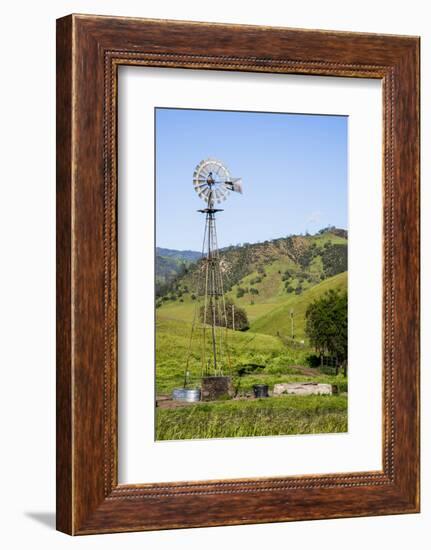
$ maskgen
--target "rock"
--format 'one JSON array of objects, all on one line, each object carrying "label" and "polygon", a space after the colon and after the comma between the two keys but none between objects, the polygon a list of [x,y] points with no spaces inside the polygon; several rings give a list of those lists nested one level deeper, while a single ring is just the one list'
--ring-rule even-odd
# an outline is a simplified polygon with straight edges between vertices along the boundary
[{"label": "rock", "polygon": [[317,383],[280,383],[274,385],[273,394],[274,396],[286,394],[303,395],[330,395],[336,392],[336,386],[332,386],[331,384]]}]

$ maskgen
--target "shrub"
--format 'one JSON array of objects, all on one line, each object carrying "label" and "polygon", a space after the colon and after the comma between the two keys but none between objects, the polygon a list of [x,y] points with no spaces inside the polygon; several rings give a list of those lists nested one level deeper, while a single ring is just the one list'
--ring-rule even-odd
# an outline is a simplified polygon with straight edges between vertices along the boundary
[{"label": "shrub", "polygon": [[240,287],[238,287],[236,297],[238,298],[242,298],[245,294],[246,292],[244,288]]},{"label": "shrub", "polygon": [[339,393],[348,392],[348,383],[346,379],[342,379],[344,380],[337,380],[336,384],[334,384],[338,387],[338,391]]},{"label": "shrub", "polygon": [[313,355],[309,355],[306,357],[306,361],[307,365],[314,368],[319,366],[321,361],[320,357],[318,355],[312,354]]}]

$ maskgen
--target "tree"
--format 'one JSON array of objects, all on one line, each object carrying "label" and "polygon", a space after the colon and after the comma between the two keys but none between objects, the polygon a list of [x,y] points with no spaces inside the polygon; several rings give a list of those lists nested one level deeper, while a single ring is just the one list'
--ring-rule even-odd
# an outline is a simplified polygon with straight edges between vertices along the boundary
[{"label": "tree", "polygon": [[306,325],[305,330],[311,344],[315,347],[316,351],[321,356],[321,364],[323,364],[323,358],[326,353],[336,358],[336,365],[337,375],[340,364],[343,366],[345,376],[347,372],[347,292],[341,292],[331,289],[321,297],[310,304],[307,309],[306,314]]},{"label": "tree", "polygon": [[[248,330],[249,326],[249,323],[246,311],[242,308],[234,303],[231,299],[225,297],[225,304],[226,318],[224,315],[223,310],[222,299],[220,298],[216,300],[215,309],[215,324],[218,326],[226,326],[230,329],[234,328],[235,330],[242,331]],[[206,321],[209,325],[211,322],[211,317],[212,313],[207,305]],[[203,304],[200,309],[200,317],[202,323],[204,321],[205,311]]]}]

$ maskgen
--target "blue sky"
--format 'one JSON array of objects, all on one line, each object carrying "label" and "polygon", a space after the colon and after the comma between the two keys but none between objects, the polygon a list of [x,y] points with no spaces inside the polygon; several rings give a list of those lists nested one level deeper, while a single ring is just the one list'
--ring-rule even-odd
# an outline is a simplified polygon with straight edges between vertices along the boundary
[{"label": "blue sky", "polygon": [[313,233],[328,224],[347,229],[347,147],[348,117],[340,116],[240,112],[156,108],[156,245],[167,248],[201,250],[205,216],[196,210],[205,206],[194,190],[192,180],[193,171],[201,160],[211,157],[221,160],[228,168],[233,177],[241,177],[243,181],[243,194],[232,193],[222,205],[224,211],[216,214],[219,247],[246,242],[252,243],[308,231]]}]

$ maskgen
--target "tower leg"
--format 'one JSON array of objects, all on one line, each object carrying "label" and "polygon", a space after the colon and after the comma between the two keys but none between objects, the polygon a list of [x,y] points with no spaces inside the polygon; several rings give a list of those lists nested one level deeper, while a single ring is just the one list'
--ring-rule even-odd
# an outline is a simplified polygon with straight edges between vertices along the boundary
[{"label": "tower leg", "polygon": [[213,357],[214,373],[217,374],[217,360],[216,339],[215,329],[216,323],[216,314],[215,309],[214,298],[213,296],[211,300],[212,318],[212,328],[211,326],[212,334],[212,341]]}]

